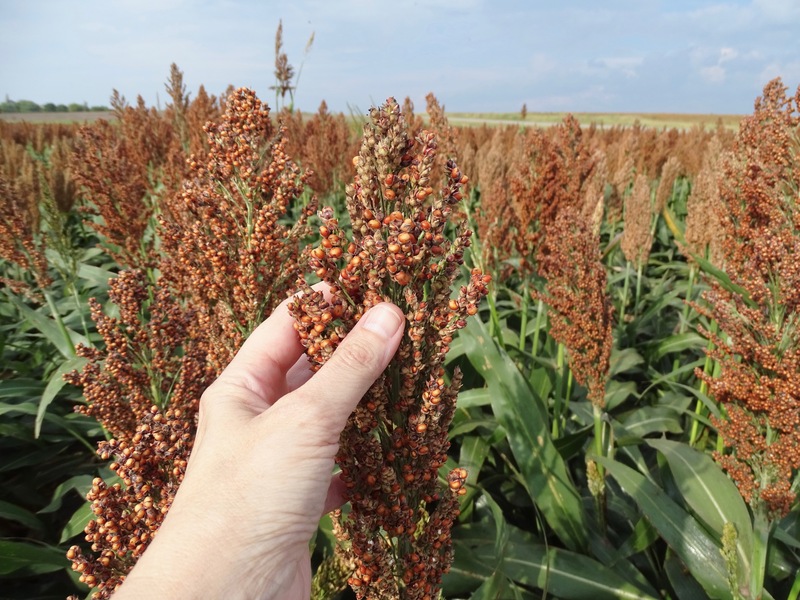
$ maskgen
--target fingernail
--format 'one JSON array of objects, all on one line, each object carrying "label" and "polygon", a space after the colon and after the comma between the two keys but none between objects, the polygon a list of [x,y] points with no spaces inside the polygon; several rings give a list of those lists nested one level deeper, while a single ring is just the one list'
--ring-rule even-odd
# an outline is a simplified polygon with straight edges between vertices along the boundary
[{"label": "fingernail", "polygon": [[396,310],[393,310],[389,304],[383,303],[377,305],[366,312],[361,321],[362,326],[366,329],[374,332],[388,339],[394,335],[400,327],[404,319]]}]

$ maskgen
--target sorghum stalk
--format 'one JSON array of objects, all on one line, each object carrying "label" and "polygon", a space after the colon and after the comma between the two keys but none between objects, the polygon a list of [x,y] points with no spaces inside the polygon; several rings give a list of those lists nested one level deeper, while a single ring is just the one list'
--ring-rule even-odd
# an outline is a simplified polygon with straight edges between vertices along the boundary
[{"label": "sorghum stalk", "polygon": [[521,295],[522,299],[520,308],[521,314],[521,319],[519,341],[518,346],[519,350],[524,350],[526,343],[526,334],[528,319],[528,304],[529,290],[527,281],[524,281]]},{"label": "sorghum stalk", "polygon": [[[391,98],[382,106],[371,111],[359,153],[354,159],[356,173],[353,183],[345,187],[352,232],[344,231],[330,208],[322,210],[321,244],[311,251],[310,265],[330,287],[330,298],[303,285],[306,292],[291,305],[298,332],[315,369],[325,363],[341,340],[369,308],[383,301],[393,301],[405,312],[407,323],[402,342],[391,364],[362,399],[342,433],[337,457],[351,510],[340,518],[342,545],[338,550],[356,562],[350,583],[359,598],[429,599],[438,597],[438,586],[452,559],[450,529],[458,513],[457,495],[464,493],[465,469],[454,469],[448,477],[448,489],[442,490],[437,481],[449,448],[447,429],[453,415],[461,377],[457,370],[448,381],[443,362],[456,331],[466,325],[466,317],[477,313],[479,301],[486,295],[489,278],[474,268],[467,283],[453,295],[452,285],[460,273],[471,232],[453,210],[462,198],[461,186],[468,181],[452,160],[446,163],[444,177],[434,171],[437,147],[434,135],[424,130],[414,139],[410,138],[399,104]],[[456,237],[451,241],[447,236],[452,227]]]},{"label": "sorghum stalk", "polygon": [[[712,351],[714,346],[713,341],[708,340],[706,347],[706,356],[703,368],[703,373],[710,377],[715,377],[719,375],[719,363],[713,360],[709,354]],[[698,442],[700,435],[700,419],[694,418],[692,424],[689,443],[692,447]],[[702,400],[698,399],[695,410],[695,414],[699,416],[703,415],[705,411],[705,406]],[[700,385],[700,394],[706,394],[708,390],[708,385],[705,380],[701,380]],[[718,331],[718,325],[716,321],[712,321],[710,325],[710,333],[715,336]]]},{"label": "sorghum stalk", "polygon": [[800,572],[798,572],[795,577],[795,579],[789,594],[786,600],[797,600],[800,595]]},{"label": "sorghum stalk", "polygon": [[532,347],[532,355],[535,359],[538,355],[539,339],[539,333],[541,329],[545,311],[544,308],[544,304],[542,300],[538,298],[537,304],[534,337]]},{"label": "sorghum stalk", "polygon": [[[545,293],[534,292],[534,296],[550,306],[550,335],[559,345],[560,355],[564,348],[568,353],[570,371],[578,383],[586,386],[588,400],[592,403],[595,434],[595,451],[598,456],[605,456],[606,450],[603,411],[605,404],[605,389],[608,378],[612,344],[613,308],[607,293],[607,275],[601,259],[598,233],[594,231],[589,220],[568,210],[558,215],[547,231],[538,257],[539,273],[546,281]],[[600,465],[594,465],[598,480],[589,488],[597,492],[598,519],[603,525],[605,500],[602,482],[603,470]],[[556,403],[566,402],[568,397],[562,397],[560,384]],[[559,410],[554,417],[554,431],[559,414]],[[569,378],[562,374],[561,381]]]}]

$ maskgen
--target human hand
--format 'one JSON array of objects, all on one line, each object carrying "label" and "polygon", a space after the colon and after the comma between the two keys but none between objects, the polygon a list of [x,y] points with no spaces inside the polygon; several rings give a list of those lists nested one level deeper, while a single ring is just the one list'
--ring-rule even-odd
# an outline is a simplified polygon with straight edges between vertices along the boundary
[{"label": "human hand", "polygon": [[339,436],[352,410],[391,360],[402,337],[404,316],[396,306],[385,302],[368,311],[337,349],[332,358],[316,373],[312,373],[292,325],[286,301],[250,336],[232,362],[202,396],[196,440],[183,482],[157,535],[115,595],[116,600],[131,598],[252,598],[308,599],[311,576],[309,545],[322,515],[342,504],[342,482],[332,474]]}]

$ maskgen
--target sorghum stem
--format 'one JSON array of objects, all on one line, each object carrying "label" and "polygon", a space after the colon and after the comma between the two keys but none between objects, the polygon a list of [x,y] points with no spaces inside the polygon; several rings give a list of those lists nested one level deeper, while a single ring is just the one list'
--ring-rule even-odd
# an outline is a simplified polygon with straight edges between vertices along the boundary
[{"label": "sorghum stem", "polygon": [[[602,410],[598,405],[593,405],[594,439],[595,454],[599,457],[607,456],[605,440],[605,428],[603,420]],[[595,496],[598,524],[602,533],[606,528],[606,518],[605,511],[606,505],[605,490],[603,486],[602,492]],[[604,467],[598,462],[596,465],[598,477],[600,481],[604,480],[605,474]]]},{"label": "sorghum stem", "polygon": [[619,311],[620,315],[618,322],[624,327],[625,321],[625,314],[627,305],[629,290],[630,261],[626,261],[625,274],[623,287],[623,291],[620,309]]},{"label": "sorghum stem", "polygon": [[84,308],[81,304],[74,281],[67,284],[70,288],[71,294],[75,303],[77,311],[80,316],[82,326],[84,335],[88,339],[89,336],[88,325],[86,321]]},{"label": "sorghum stem", "polygon": [[[684,302],[681,319],[677,333],[682,334],[686,332],[688,320],[688,315],[690,307],[687,301],[691,300],[696,274],[696,269],[693,263],[690,266],[686,297],[686,302]],[[679,368],[680,364],[679,358],[676,358],[673,362],[673,371],[675,371]]]},{"label": "sorghum stem", "polygon": [[492,283],[490,286],[490,290],[486,297],[490,309],[492,332],[501,348],[505,348],[505,345],[503,337],[499,318],[495,302],[495,291],[496,289]]},{"label": "sorghum stem", "polygon": [[565,396],[565,380],[568,376],[569,368],[565,356],[566,349],[563,343],[559,343],[557,351],[557,364],[559,376],[558,377],[554,404],[552,428],[552,434],[554,438],[559,437],[561,430],[561,423],[562,415],[565,411],[565,407],[568,402],[569,398]]},{"label": "sorghum stem", "polygon": [[639,303],[640,303],[642,280],[644,262],[640,261],[637,267],[637,274],[636,291],[635,298],[634,313],[638,312]]},{"label": "sorghum stem", "polygon": [[[703,371],[707,374],[716,369],[717,365],[710,356],[709,351],[713,349],[713,344],[710,340],[707,342],[706,355]],[[689,443],[690,446],[694,446],[698,440],[700,433],[700,421],[697,419],[693,419]],[[701,416],[705,412],[703,402],[698,399],[695,410],[695,415]],[[718,330],[718,325],[717,321],[712,321],[710,325],[710,333],[715,334]],[[705,395],[708,387],[705,381],[702,381],[700,387],[700,392]]]},{"label": "sorghum stem", "polygon": [[44,296],[52,314],[54,320],[57,326],[67,343],[67,347],[69,348],[70,356],[75,356],[75,349],[74,344],[62,319],[59,313],[52,297],[48,291],[42,290]]},{"label": "sorghum stem", "polygon": [[534,358],[536,358],[538,354],[539,338],[539,333],[541,329],[542,325],[542,320],[544,316],[544,303],[540,298],[537,303],[537,309],[535,323],[535,327],[533,339],[532,351],[531,353]]},{"label": "sorghum stem", "polygon": [[751,565],[750,588],[750,597],[756,600],[761,599],[765,576],[769,541],[772,533],[773,523],[765,513],[766,508],[760,508],[755,511],[754,522],[754,533],[755,533]]},{"label": "sorghum stem", "polygon": [[521,315],[521,320],[519,342],[518,346],[521,351],[524,351],[526,343],[526,334],[528,319],[528,286],[527,281],[523,284],[522,296]]}]

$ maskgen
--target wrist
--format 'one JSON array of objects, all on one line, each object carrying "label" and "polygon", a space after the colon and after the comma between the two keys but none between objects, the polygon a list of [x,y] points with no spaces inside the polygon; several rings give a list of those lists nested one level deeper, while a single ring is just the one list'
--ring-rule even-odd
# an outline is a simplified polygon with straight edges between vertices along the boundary
[{"label": "wrist", "polygon": [[148,548],[114,596],[115,600],[131,600],[145,598],[166,598],[184,600],[224,598],[232,600],[279,598],[275,593],[286,585],[286,579],[296,567],[288,569],[286,564],[296,562],[286,559],[292,554],[286,547],[282,553],[276,540],[259,544],[222,519],[176,510],[174,506]]}]

